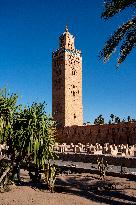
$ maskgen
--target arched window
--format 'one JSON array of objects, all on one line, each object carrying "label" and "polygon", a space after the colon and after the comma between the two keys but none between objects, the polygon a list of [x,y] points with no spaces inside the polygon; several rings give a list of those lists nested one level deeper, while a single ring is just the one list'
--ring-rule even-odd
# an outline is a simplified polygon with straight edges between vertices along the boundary
[{"label": "arched window", "polygon": [[72,75],[75,75],[75,70],[72,70]]}]

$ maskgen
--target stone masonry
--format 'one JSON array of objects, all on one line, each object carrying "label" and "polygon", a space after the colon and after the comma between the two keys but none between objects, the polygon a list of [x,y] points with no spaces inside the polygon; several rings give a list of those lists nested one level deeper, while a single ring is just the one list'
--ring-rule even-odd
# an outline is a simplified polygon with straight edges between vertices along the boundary
[{"label": "stone masonry", "polygon": [[136,122],[131,123],[133,122],[115,124],[107,125],[109,124],[99,125],[89,125],[83,126],[83,118],[82,95],[82,60],[81,51],[75,49],[74,41],[74,37],[69,33],[67,25],[65,31],[59,38],[59,49],[52,53],[52,114],[54,119],[57,123],[57,141],[61,143],[68,143],[66,144],[75,143],[73,144],[82,143],[82,144],[89,143],[93,144],[97,143],[102,144],[106,143],[115,144],[125,144],[132,145],[136,144]]},{"label": "stone masonry", "polygon": [[54,150],[55,152],[60,153],[66,153],[64,154],[73,153],[87,154],[102,155],[121,156],[132,157],[136,157],[136,144],[131,146],[128,146],[128,144],[124,144],[118,145],[106,143],[103,146],[97,143],[93,145],[93,144],[88,143],[84,144],[80,143],[76,144],[76,145],[72,143],[71,144],[61,143],[63,144],[55,143]]},{"label": "stone masonry", "polygon": [[70,126],[64,127],[57,129],[57,135],[56,137],[58,142],[62,143],[66,143],[68,144],[72,143],[76,144],[80,143],[84,144],[87,143],[94,144],[98,143],[102,145],[105,143],[114,144],[118,145],[119,144],[125,144],[132,145],[136,144],[136,122],[123,122],[125,123],[113,124],[96,125],[76,126]]},{"label": "stone masonry", "polygon": [[59,49],[52,53],[52,114],[58,125],[63,126],[70,126],[75,125],[82,126],[83,124],[82,98],[82,60],[81,51],[75,49],[74,40],[74,36],[69,33],[67,25],[65,31],[59,38]]}]

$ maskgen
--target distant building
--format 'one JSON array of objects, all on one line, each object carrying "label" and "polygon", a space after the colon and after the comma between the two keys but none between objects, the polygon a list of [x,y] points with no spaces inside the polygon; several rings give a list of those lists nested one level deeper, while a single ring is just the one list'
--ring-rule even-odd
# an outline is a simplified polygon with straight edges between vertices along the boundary
[{"label": "distant building", "polygon": [[124,122],[116,124],[112,124],[108,125],[109,124],[99,125],[90,125],[90,122],[84,123],[83,125],[83,117],[82,94],[82,60],[81,51],[75,49],[74,41],[74,37],[69,33],[67,25],[65,31],[59,38],[59,49],[52,53],[52,113],[53,117],[59,126],[57,128],[57,138],[59,142],[64,143],[70,143],[72,142],[76,144],[79,143],[88,143],[93,144],[98,143],[102,144],[106,143],[115,144],[127,144],[129,145],[136,144],[136,122],[130,122],[126,123]]}]

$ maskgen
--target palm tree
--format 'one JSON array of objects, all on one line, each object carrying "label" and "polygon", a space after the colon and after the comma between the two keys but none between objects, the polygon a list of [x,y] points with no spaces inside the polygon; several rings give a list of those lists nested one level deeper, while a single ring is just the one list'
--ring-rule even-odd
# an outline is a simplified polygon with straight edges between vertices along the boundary
[{"label": "palm tree", "polygon": [[118,123],[116,124],[120,123],[120,118],[115,116],[115,123]]},{"label": "palm tree", "polygon": [[94,120],[94,124],[102,124],[100,125],[104,124],[104,117],[103,119],[102,115],[100,115]]},{"label": "palm tree", "polygon": [[115,50],[119,43],[122,41],[122,43],[120,47],[120,52],[119,57],[117,60],[117,67],[125,60],[127,56],[132,50],[136,45],[136,18],[135,14],[136,4],[136,0],[105,0],[105,5],[104,10],[101,16],[104,20],[108,20],[115,15],[122,11],[128,7],[131,7],[134,12],[133,15],[133,17],[126,22],[121,25],[111,36],[107,41],[104,46],[104,47],[100,53],[100,59],[103,58],[104,58],[104,62],[105,62],[109,59],[111,55]]},{"label": "palm tree", "polygon": [[112,120],[112,124],[115,116],[113,115],[115,114],[111,114],[110,117]]},{"label": "palm tree", "polygon": [[132,121],[131,120],[131,117],[129,115],[127,118],[128,122]]}]

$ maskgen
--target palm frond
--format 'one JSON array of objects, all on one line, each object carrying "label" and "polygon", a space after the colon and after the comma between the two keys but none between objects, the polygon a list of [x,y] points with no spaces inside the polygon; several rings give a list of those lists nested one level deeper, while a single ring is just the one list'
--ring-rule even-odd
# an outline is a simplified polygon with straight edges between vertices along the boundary
[{"label": "palm frond", "polygon": [[136,45],[136,26],[135,28],[131,30],[131,31],[127,33],[126,37],[120,49],[120,58],[119,56],[117,67],[125,60],[127,56]]},{"label": "palm frond", "polygon": [[126,23],[119,27],[109,39],[105,44],[105,45],[102,51],[100,51],[99,59],[104,58],[104,62],[105,62],[109,59],[111,55],[115,50],[115,49],[118,45],[121,40],[123,40],[129,31],[134,30],[136,29],[136,17],[131,20],[130,20]]},{"label": "palm frond", "polygon": [[106,20],[118,13],[125,9],[126,7],[130,7],[131,5],[131,7],[136,8],[136,0],[106,0],[105,3],[104,10],[101,16],[101,18],[104,18]]}]

